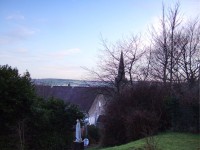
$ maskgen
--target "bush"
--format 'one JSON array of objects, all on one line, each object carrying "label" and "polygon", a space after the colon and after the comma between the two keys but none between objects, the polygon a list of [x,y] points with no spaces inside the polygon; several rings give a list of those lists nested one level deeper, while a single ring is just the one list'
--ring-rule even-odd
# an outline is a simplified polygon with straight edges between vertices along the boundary
[{"label": "bush", "polygon": [[152,132],[156,133],[158,130],[162,130],[166,128],[165,125],[167,124],[165,123],[166,117],[166,113],[164,109],[164,105],[163,100],[166,94],[164,89],[160,86],[155,84],[149,83],[138,83],[134,88],[127,89],[114,98],[107,108],[106,113],[106,119],[104,125],[105,128],[103,140],[103,146],[111,146],[116,145],[123,144],[132,140],[135,140],[140,138],[147,134]]},{"label": "bush", "polygon": [[93,125],[89,125],[88,128],[88,137],[90,141],[90,144],[97,144],[99,142],[100,138],[100,131],[98,130],[101,130],[97,127]]},{"label": "bush", "polygon": [[171,128],[174,131],[186,132],[199,133],[199,104],[198,83],[194,84],[193,85],[193,86],[186,84],[179,85],[179,86],[174,89],[175,91],[173,95],[174,96],[168,96],[168,97],[165,101],[165,107],[168,113],[168,117],[170,118]]},{"label": "bush", "polygon": [[33,106],[33,115],[29,123],[31,124],[30,127],[29,132],[35,140],[31,139],[29,145],[32,145],[28,148],[31,149],[42,149],[46,150],[53,149],[69,149],[74,140],[73,137],[73,125],[75,125],[76,121],[77,118],[81,119],[84,115],[77,109],[79,108],[74,105],[69,104],[71,103],[66,103],[62,100],[57,99],[53,98],[51,98],[46,100],[40,99],[39,101],[41,102],[36,102],[37,106]]},{"label": "bush", "polygon": [[178,84],[173,86],[173,91],[170,93],[167,86],[163,87],[161,83],[142,82],[134,85],[135,87],[127,88],[122,92],[114,97],[112,101],[108,105],[106,111],[106,116],[104,126],[103,146],[111,146],[123,144],[128,142],[134,140],[144,137],[144,135],[151,135],[161,131],[172,129],[176,131],[181,131],[188,132],[199,133],[199,104],[198,85],[189,86],[185,83]]}]

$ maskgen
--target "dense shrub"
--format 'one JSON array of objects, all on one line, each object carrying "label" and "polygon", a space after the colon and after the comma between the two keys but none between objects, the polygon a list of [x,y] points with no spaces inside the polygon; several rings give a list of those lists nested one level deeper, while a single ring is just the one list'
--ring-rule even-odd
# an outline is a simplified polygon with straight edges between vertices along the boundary
[{"label": "dense shrub", "polygon": [[191,86],[192,85],[184,84],[178,85],[178,87],[175,87],[174,91],[175,91],[173,95],[170,97],[169,95],[168,97],[165,101],[165,107],[168,113],[168,115],[170,119],[171,129],[175,131],[186,132],[199,133],[199,89],[197,81],[196,83]]},{"label": "dense shrub", "polygon": [[33,106],[33,114],[29,124],[31,124],[29,128],[29,133],[32,135],[30,140],[29,141],[29,149],[42,149],[46,150],[53,149],[61,149],[59,150],[70,148],[71,145],[73,140],[74,140],[73,131],[72,129],[76,122],[77,117],[78,118],[82,119],[83,115],[78,109],[79,108],[74,105],[69,104],[71,103],[66,103],[65,104],[63,100],[52,98],[46,100],[40,99],[36,102],[37,106]]},{"label": "dense shrub", "polygon": [[88,137],[90,141],[90,144],[97,144],[99,142],[100,138],[100,130],[97,126],[93,125],[89,125],[88,128]]},{"label": "dense shrub", "polygon": [[160,131],[169,130],[181,131],[188,132],[199,133],[199,101],[198,88],[197,84],[190,86],[184,83],[174,85],[172,92],[169,92],[169,88],[166,86],[162,86],[162,83],[141,82],[134,85],[135,87],[127,88],[122,92],[116,96],[112,100],[107,107],[106,114],[106,118],[104,124],[105,130],[104,128],[103,145],[106,146],[110,146],[117,145],[121,144],[144,137],[146,135],[151,135],[156,133]]},{"label": "dense shrub", "polygon": [[113,99],[113,100],[108,106],[106,112],[106,119],[104,124],[105,128],[103,140],[103,146],[109,146],[122,144],[142,137],[147,134],[161,130],[165,129],[167,124],[165,121],[167,116],[164,109],[164,105],[163,100],[166,94],[164,89],[160,85],[149,83],[139,83],[132,88],[130,88],[125,90]]}]

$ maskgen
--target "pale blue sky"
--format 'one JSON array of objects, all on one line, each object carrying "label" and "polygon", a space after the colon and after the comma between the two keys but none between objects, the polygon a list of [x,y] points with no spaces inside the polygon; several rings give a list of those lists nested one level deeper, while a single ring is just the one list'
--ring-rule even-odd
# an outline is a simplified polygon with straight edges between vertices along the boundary
[{"label": "pale blue sky", "polygon": [[[32,78],[46,78],[83,79],[85,75],[85,71],[80,67],[83,66],[91,68],[96,66],[97,56],[101,48],[101,35],[110,41],[113,42],[119,39],[123,36],[128,36],[132,33],[144,33],[148,25],[155,22],[155,18],[161,15],[162,0],[0,0],[0,65],[4,65],[7,64],[13,67],[17,67],[20,73],[24,73],[27,69],[30,73]],[[200,4],[200,0],[180,0],[181,10],[186,16],[196,16],[199,14]],[[176,0],[164,0],[164,3],[168,6],[173,4]]]}]

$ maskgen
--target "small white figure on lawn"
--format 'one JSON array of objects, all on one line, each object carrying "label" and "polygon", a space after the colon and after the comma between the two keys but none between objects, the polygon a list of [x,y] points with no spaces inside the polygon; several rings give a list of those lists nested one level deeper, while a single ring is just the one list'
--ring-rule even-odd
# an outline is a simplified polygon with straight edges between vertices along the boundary
[{"label": "small white figure on lawn", "polygon": [[76,130],[76,138],[75,142],[82,142],[81,133],[80,121],[77,119]]},{"label": "small white figure on lawn", "polygon": [[89,145],[89,140],[86,138],[83,140],[84,144],[85,147]]}]

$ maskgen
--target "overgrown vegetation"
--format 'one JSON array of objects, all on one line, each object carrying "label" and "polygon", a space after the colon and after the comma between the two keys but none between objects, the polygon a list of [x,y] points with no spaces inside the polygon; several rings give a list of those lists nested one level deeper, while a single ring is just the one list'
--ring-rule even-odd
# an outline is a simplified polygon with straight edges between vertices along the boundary
[{"label": "overgrown vegetation", "polygon": [[76,106],[69,103],[64,103],[64,101],[53,98],[47,99],[43,99],[36,96],[34,90],[34,86],[31,81],[30,75],[27,71],[23,76],[19,74],[17,69],[15,67],[14,69],[7,65],[3,66],[0,66],[0,132],[0,149],[5,150],[9,150],[18,149],[23,150],[30,149],[41,149],[45,150],[58,149],[69,149],[72,143],[73,139],[73,126],[76,122],[77,118],[82,119],[83,115]]},{"label": "overgrown vegetation", "polygon": [[[111,146],[123,144],[131,141],[139,139],[146,136],[155,134],[162,131],[169,130],[185,132],[199,133],[199,103],[198,90],[196,90],[198,85],[191,89],[187,89],[188,93],[181,90],[186,90],[184,85],[180,91],[176,91],[177,95],[170,96],[170,92],[163,86],[159,83],[145,82],[138,82],[135,86],[122,92],[108,105],[106,113],[106,118],[104,123],[103,146]],[[193,91],[190,93],[189,91]]]}]

